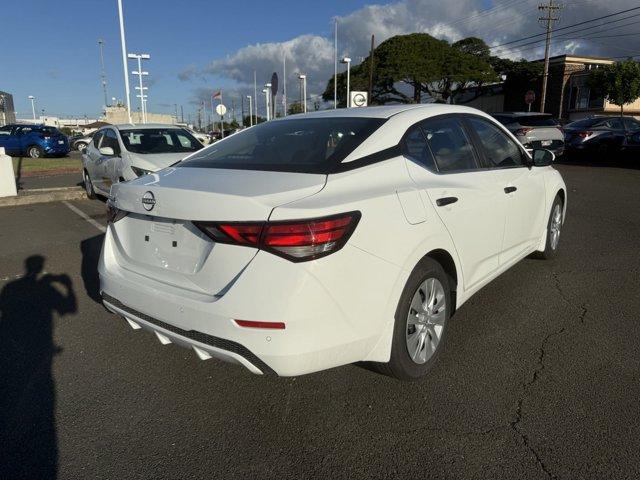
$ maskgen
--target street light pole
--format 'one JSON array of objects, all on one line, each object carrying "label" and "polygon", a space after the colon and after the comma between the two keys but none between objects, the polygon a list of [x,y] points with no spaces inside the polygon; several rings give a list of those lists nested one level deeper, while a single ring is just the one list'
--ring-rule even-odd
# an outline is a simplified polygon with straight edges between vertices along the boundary
[{"label": "street light pole", "polygon": [[303,113],[307,113],[307,103],[306,82],[307,78],[306,74],[299,74],[298,78],[301,80],[301,85],[302,101]]},{"label": "street light pole", "polygon": [[269,101],[270,91],[268,88],[264,88],[262,91],[265,95],[265,100],[266,116],[266,120],[269,121],[270,119],[270,114]]},{"label": "street light pole", "polygon": [[249,102],[249,112],[250,122],[250,126],[253,126],[253,121],[252,102],[252,96],[250,95],[248,95],[246,96]]},{"label": "street light pole", "polygon": [[346,102],[347,108],[351,108],[350,101],[350,68],[351,58],[347,57],[344,57],[340,62],[347,65],[347,95]]},{"label": "street light pole", "polygon": [[148,89],[148,87],[144,87],[142,77],[149,74],[148,72],[142,70],[142,60],[146,60],[150,59],[150,54],[142,54],[130,53],[126,56],[130,59],[136,59],[138,63],[138,71],[132,71],[133,75],[139,75],[139,86],[135,89],[140,91],[141,109],[142,123],[147,124],[146,105],[146,100],[147,96],[143,92]]},{"label": "street light pole", "polygon": [[268,120],[270,120],[273,116],[272,117],[271,92],[271,88],[272,84],[267,82],[264,86],[266,90],[268,92],[266,96],[267,119]]},{"label": "street light pole", "polygon": [[121,43],[125,85],[125,90],[127,110],[128,117],[129,123],[132,123],[131,113],[130,94],[127,59],[126,46],[124,27],[123,13],[122,4],[122,0],[118,0],[118,7],[120,30]]},{"label": "street light pole", "polygon": [[29,95],[28,98],[31,101],[32,111],[33,120],[35,121],[36,119],[35,106],[34,102],[35,98],[33,95]]}]

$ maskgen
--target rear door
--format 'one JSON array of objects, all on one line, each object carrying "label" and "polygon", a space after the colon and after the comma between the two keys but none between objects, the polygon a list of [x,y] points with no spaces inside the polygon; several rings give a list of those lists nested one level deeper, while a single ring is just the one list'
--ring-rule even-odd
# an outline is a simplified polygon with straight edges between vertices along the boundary
[{"label": "rear door", "polygon": [[426,201],[431,203],[450,234],[461,262],[466,288],[471,288],[496,271],[499,265],[499,254],[503,236],[506,211],[506,200],[492,170],[482,169],[475,149],[465,130],[460,116],[448,115],[429,119],[410,129],[405,136],[405,157],[409,173],[419,188],[426,193]]},{"label": "rear door", "polygon": [[91,142],[88,146],[84,154],[87,158],[87,161],[85,165],[92,181],[94,188],[99,190],[104,194],[104,184],[103,180],[104,172],[104,163],[101,158],[102,157],[99,151],[101,141],[105,131],[104,129],[98,131],[94,134]]},{"label": "rear door", "polygon": [[114,150],[114,155],[102,155],[103,159],[104,171],[103,175],[105,187],[110,190],[112,184],[117,183],[122,175],[122,155],[120,143],[116,131],[111,128],[106,128],[104,134],[101,144],[101,147],[110,147]]},{"label": "rear door", "polygon": [[517,142],[510,137],[497,125],[487,119],[477,116],[467,116],[467,122],[479,145],[485,165],[492,171],[502,190],[502,198],[507,200],[505,229],[501,247],[499,263],[503,265],[518,257],[538,241],[543,231],[545,218],[545,200],[544,169],[533,169],[528,167],[525,154]]}]

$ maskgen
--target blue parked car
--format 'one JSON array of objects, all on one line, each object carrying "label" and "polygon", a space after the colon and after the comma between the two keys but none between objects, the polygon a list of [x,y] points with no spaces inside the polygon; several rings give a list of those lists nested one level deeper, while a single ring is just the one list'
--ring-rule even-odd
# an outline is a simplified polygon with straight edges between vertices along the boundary
[{"label": "blue parked car", "polygon": [[39,125],[22,125],[14,124],[0,127],[0,147],[4,147],[7,155],[14,156],[28,156],[33,158],[37,158],[47,156],[66,156],[70,150],[69,143],[67,137],[54,127]]}]

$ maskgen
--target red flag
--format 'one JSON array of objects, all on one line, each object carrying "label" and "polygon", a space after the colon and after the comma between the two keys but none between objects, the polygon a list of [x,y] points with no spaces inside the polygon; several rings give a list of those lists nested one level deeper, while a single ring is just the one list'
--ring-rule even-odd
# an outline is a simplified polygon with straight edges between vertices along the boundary
[{"label": "red flag", "polygon": [[212,97],[212,99],[220,99],[221,97],[221,91],[217,91],[219,92],[214,93]]}]

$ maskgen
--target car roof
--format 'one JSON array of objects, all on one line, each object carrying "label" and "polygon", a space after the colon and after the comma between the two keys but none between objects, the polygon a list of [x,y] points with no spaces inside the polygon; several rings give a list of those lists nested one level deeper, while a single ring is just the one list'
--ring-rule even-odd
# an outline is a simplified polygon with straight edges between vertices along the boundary
[{"label": "car roof", "polygon": [[539,116],[543,116],[552,117],[552,115],[548,113],[534,112],[494,112],[490,115],[494,116],[519,117],[534,116],[538,117]]},{"label": "car roof", "polygon": [[151,123],[143,124],[127,123],[125,124],[117,124],[111,125],[119,130],[142,129],[154,129],[163,128],[163,129],[170,128],[181,129],[185,128],[180,126],[171,124]]},{"label": "car roof", "polygon": [[377,106],[362,108],[348,108],[330,109],[311,112],[304,114],[297,114],[279,118],[278,121],[285,121],[289,119],[314,118],[380,118],[387,119],[400,113],[412,111],[421,110],[425,113],[433,113],[434,115],[446,112],[453,113],[459,113],[476,111],[468,107],[447,104],[433,103],[429,104],[403,104],[384,106]]}]

